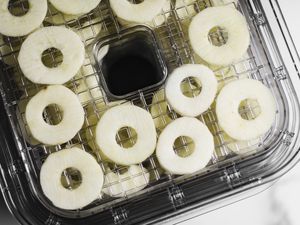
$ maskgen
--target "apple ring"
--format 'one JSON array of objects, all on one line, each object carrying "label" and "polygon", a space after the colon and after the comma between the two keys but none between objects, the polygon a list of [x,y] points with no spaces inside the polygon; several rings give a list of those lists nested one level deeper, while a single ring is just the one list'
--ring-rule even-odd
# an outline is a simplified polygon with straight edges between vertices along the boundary
[{"label": "apple ring", "polygon": [[[185,117],[181,117],[183,118],[176,119],[165,128],[159,137],[157,145],[156,154],[158,160],[161,166],[166,170],[171,173],[180,175],[185,174],[190,174],[202,169],[208,164],[211,158],[214,151],[214,140],[212,135],[207,127],[201,122],[195,118]],[[174,151],[173,146],[176,139],[181,136],[185,136],[192,139],[194,143],[194,149],[191,155],[185,157],[181,157],[177,155]]]},{"label": "apple ring", "polygon": [[74,0],[71,2],[68,0],[49,0],[52,5],[58,10],[68,15],[80,15],[85,14],[96,8],[101,1],[102,0]]},{"label": "apple ring", "polygon": [[[252,79],[241,79],[239,80],[233,81],[225,86],[221,91],[217,98],[216,105],[216,112],[219,123],[222,128],[228,135],[234,139],[241,141],[246,141],[255,139],[266,133],[271,127],[275,119],[276,111],[276,106],[274,98],[270,90],[259,81]],[[241,104],[245,100],[256,100],[260,108],[260,113],[253,119],[249,120],[245,119],[241,116],[239,112],[239,108]]]},{"label": "apple ring", "polygon": [[[43,192],[48,199],[57,207],[69,210],[76,210],[85,207],[100,196],[104,181],[104,178],[102,170],[100,166],[92,156],[81,149],[76,147],[65,149],[55,153],[50,154],[41,167],[40,176],[40,181]],[[80,186],[71,190],[64,187],[61,181],[62,172],[69,168],[79,170],[82,180]]]},{"label": "apple ring", "polygon": [[[188,64],[176,69],[169,77],[166,84],[165,91],[167,100],[177,113],[184,116],[188,116],[195,117],[206,111],[214,101],[217,91],[218,82],[213,72],[207,67],[203,65]],[[188,77],[197,78],[194,80],[202,86],[201,91],[199,95],[194,97],[188,97],[183,94],[181,88],[181,83]]]},{"label": "apple ring", "polygon": [[[65,87],[60,85],[52,85],[54,86],[49,86],[42,90],[33,97],[29,102],[26,107],[25,116],[28,127],[33,137],[38,141],[47,145],[55,145],[64,143],[72,139],[81,128],[84,122],[84,111],[76,95],[72,91]],[[63,113],[62,120],[56,125],[51,125],[45,122],[43,116],[43,112],[46,107],[55,103],[60,108]]]},{"label": "apple ring", "polygon": [[[226,66],[241,58],[246,52],[249,46],[250,42],[250,36],[246,20],[244,16],[240,12],[234,8],[226,6],[222,6],[218,7],[209,7],[202,11],[194,17],[190,25],[189,30],[189,36],[192,47],[196,54],[200,56],[204,60],[208,63],[214,65]],[[220,28],[224,30],[228,35],[226,42],[220,46],[213,44],[210,40],[209,36],[211,31],[216,28]]]},{"label": "apple ring", "polygon": [[[112,9],[117,16],[121,23],[125,25],[128,23],[144,24],[150,24],[154,21],[156,26],[163,24],[165,21],[165,16],[159,15],[162,11],[162,10],[166,11],[170,11],[170,4],[169,0],[146,0],[141,3],[137,4],[132,3],[127,0],[110,0],[110,5]],[[166,16],[170,16],[167,13]]]},{"label": "apple ring", "polygon": [[[98,123],[96,129],[96,142],[99,147],[104,155],[112,161],[118,164],[123,165],[131,165],[140,163],[147,159],[154,152],[156,145],[156,131],[155,126],[150,113],[139,107],[131,105],[121,105],[112,108],[106,111]],[[121,147],[116,140],[116,135],[121,128],[128,127],[132,128],[136,131],[137,135],[137,141],[132,147],[128,148]]]},{"label": "apple ring", "polygon": [[[85,55],[85,48],[79,36],[74,32],[64,27],[58,27],[55,26],[51,27],[46,27],[42,28],[28,36],[26,40],[22,44],[19,55],[18,60],[22,71],[27,78],[34,83],[43,84],[64,84],[76,75],[80,68],[83,64]],[[55,48],[61,51],[63,56],[63,61],[58,67],[50,68],[44,65],[41,59],[42,54],[46,49]]]},{"label": "apple ring", "polygon": [[20,36],[24,36],[30,33],[39,27],[42,23],[47,13],[47,0],[28,0],[29,6],[29,10],[25,15],[21,16],[16,16],[10,13],[8,9],[10,0],[2,0],[0,3],[0,31],[3,35],[15,37]]}]

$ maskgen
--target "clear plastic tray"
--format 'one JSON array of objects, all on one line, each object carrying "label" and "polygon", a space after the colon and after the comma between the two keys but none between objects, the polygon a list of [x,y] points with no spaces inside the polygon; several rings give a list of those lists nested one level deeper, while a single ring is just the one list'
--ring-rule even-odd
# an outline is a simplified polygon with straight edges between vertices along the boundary
[{"label": "clear plastic tray", "polygon": [[[148,186],[142,190],[131,194],[124,193],[126,197],[118,198],[102,195],[90,205],[80,210],[70,211],[58,209],[43,195],[39,182],[39,173],[42,163],[50,153],[72,146],[79,146],[86,151],[93,154],[106,173],[108,164],[102,161],[93,139],[94,131],[98,118],[109,108],[121,104],[132,104],[140,106],[151,113],[157,127],[158,134],[172,120],[179,117],[164,99],[163,85],[159,85],[130,94],[130,100],[119,100],[113,102],[99,79],[101,68],[95,66],[95,47],[99,41],[108,36],[116,37],[127,28],[119,24],[111,9],[107,0],[103,0],[97,8],[91,12],[69,21],[50,6],[43,26],[64,25],[76,31],[82,38],[87,50],[85,62],[78,75],[65,85],[70,88],[77,94],[86,112],[85,124],[81,131],[66,144],[49,147],[35,143],[30,136],[24,117],[24,108],[29,99],[37,93],[44,86],[31,83],[23,75],[17,63],[17,55],[24,37],[17,38],[3,37],[0,43],[1,72],[0,89],[3,101],[3,108],[1,116],[1,167],[2,173],[1,186],[8,203],[17,218],[24,224],[123,224],[154,223],[184,212],[216,203],[221,199],[268,182],[280,176],[284,168],[293,165],[292,160],[299,148],[299,126],[299,110],[298,97],[291,82],[289,71],[285,67],[268,22],[267,18],[259,1],[254,0],[240,1],[237,5],[231,4],[242,12],[247,19],[251,35],[251,46],[242,60],[224,68],[212,67],[218,79],[220,88],[228,82],[244,77],[258,79],[270,88],[276,100],[277,111],[275,123],[267,134],[257,140],[249,142],[237,142],[227,137],[218,124],[214,106],[197,118],[210,128],[215,140],[215,152],[208,166],[204,169],[192,175],[180,176],[164,174],[154,154],[141,164],[147,169],[151,179]],[[194,53],[188,40],[187,27],[194,15],[190,13],[192,7],[196,12],[214,4],[208,0],[198,0],[193,3],[177,8],[172,0],[170,10],[161,12],[160,19],[165,19],[162,25],[151,24],[151,28],[156,37],[158,47],[170,72],[182,64],[193,63],[203,63]],[[45,112],[45,118],[50,124],[59,120],[61,115],[58,108],[54,107]],[[55,51],[49,51],[42,57],[52,65],[58,64],[61,59]],[[130,130],[126,129],[117,138],[121,145],[130,142],[134,139]],[[199,91],[192,80],[186,80],[187,94],[192,96]],[[189,143],[183,138],[177,143],[175,151],[189,151]],[[241,111],[246,117],[255,117],[255,108],[247,104]],[[109,165],[117,173],[121,173],[127,168],[117,165]],[[70,176],[65,173],[65,178],[71,185]],[[90,84],[89,79],[96,80],[99,84]],[[270,6],[274,7],[275,1],[270,1]]]}]

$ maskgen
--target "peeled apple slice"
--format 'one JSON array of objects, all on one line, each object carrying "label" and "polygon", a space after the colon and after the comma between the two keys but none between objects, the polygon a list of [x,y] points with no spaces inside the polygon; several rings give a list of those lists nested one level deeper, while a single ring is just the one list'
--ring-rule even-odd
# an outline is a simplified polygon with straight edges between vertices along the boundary
[{"label": "peeled apple slice", "polygon": [[[261,138],[259,138],[247,141],[242,141],[236,140],[232,138],[227,134],[224,132],[222,133],[223,141],[227,149],[228,150],[236,154],[243,155],[241,154],[253,153],[254,151],[258,151],[259,148],[261,143]],[[240,106],[244,108],[249,108],[251,107],[253,114],[249,112],[249,114],[256,115],[258,115],[260,111],[260,108],[258,107],[256,102],[252,100],[248,100],[241,103]]]},{"label": "peeled apple slice", "polygon": [[[70,29],[63,27],[57,27],[53,26],[51,27],[46,27],[42,28],[28,36],[26,40],[22,44],[18,58],[19,63],[22,71],[27,78],[34,83],[43,84],[64,84],[76,75],[84,61],[85,53],[85,48],[78,35]],[[51,48],[55,48],[61,51],[63,59],[62,63],[56,67],[50,68],[44,65],[41,58],[44,51]]]},{"label": "peeled apple slice", "polygon": [[[180,175],[193,173],[202,169],[208,164],[211,158],[214,151],[214,142],[213,137],[208,128],[201,122],[195,118],[186,117],[182,117],[175,120],[166,127],[163,131],[159,137],[156,150],[156,155],[158,160],[160,164],[167,172]],[[194,143],[194,148],[192,154],[186,157],[182,157],[176,154],[173,148],[174,143],[177,138],[183,136],[188,137],[192,139]]]},{"label": "peeled apple slice", "polygon": [[[27,124],[32,135],[35,139],[44,144],[49,145],[56,145],[65,143],[72,139],[77,133],[81,128],[84,122],[84,111],[76,95],[72,91],[65,87],[60,85],[52,85],[54,86],[49,86],[37,93],[28,103],[26,109],[25,116]],[[55,103],[59,108],[62,113],[62,118],[60,122],[56,125],[51,125],[46,122],[43,117],[43,112],[46,107]]]},{"label": "peeled apple slice", "polygon": [[71,0],[73,1],[67,0],[49,0],[52,5],[58,10],[68,15],[81,15],[89,12],[98,6],[98,4],[102,1],[100,0]]},{"label": "peeled apple slice", "polygon": [[143,189],[149,184],[150,176],[150,175],[146,168],[145,168],[141,165],[130,165],[127,172],[120,174],[115,173],[109,170],[105,177],[104,187],[102,191],[106,194],[112,197],[124,197],[130,194],[132,194],[139,191]]},{"label": "peeled apple slice", "polygon": [[[165,93],[165,89],[161,89],[155,93],[152,99],[151,107],[150,110],[153,120],[158,131],[160,132],[173,120],[172,117],[172,113],[174,113],[170,107],[169,109],[168,103],[166,99]],[[182,88],[182,92],[191,97],[193,97],[192,94],[192,90],[190,89],[194,89],[198,88],[193,85],[194,84],[190,84],[187,82],[183,82],[181,88]]]},{"label": "peeled apple slice", "polygon": [[19,122],[19,126],[23,137],[25,138],[26,142],[30,144],[31,145],[36,145],[40,144],[40,142],[34,139],[29,129],[26,125],[25,111],[29,100],[25,99],[24,100],[24,96],[22,96],[20,101],[19,102],[17,106],[16,114]]},{"label": "peeled apple slice", "polygon": [[[88,110],[87,109],[88,117],[88,124],[85,124],[89,127],[86,129],[85,136],[88,144],[94,152],[95,151],[99,151],[100,156],[102,161],[111,162],[111,160],[107,157],[104,154],[98,146],[97,146],[95,138],[96,138],[96,126],[99,120],[106,111],[107,110],[111,107],[113,107],[122,103],[123,102],[119,101],[115,101],[117,102],[111,102],[107,106],[105,102],[100,102],[96,104],[96,109],[92,108]],[[96,113],[95,111],[97,111],[97,115]],[[123,104],[127,104],[125,103],[123,103]],[[130,142],[129,139],[128,142]]]},{"label": "peeled apple slice", "polygon": [[[208,63],[214,65],[226,66],[240,59],[246,53],[250,43],[250,36],[247,23],[245,17],[237,10],[231,7],[225,6],[221,6],[217,7],[209,7],[202,11],[193,18],[189,28],[189,36],[192,47],[196,54]],[[219,46],[210,41],[210,32],[217,28],[222,28],[223,32],[227,34],[227,39]]]},{"label": "peeled apple slice", "polygon": [[24,36],[30,33],[39,27],[42,23],[47,13],[47,0],[28,0],[29,5],[29,9],[27,13],[21,16],[13,16],[8,9],[9,4],[10,0],[0,0],[0,33],[6,36],[16,37],[19,36]]},{"label": "peeled apple slice", "polygon": [[[216,102],[216,112],[219,123],[222,129],[231,137],[236,140],[245,141],[256,139],[267,132],[272,126],[275,120],[276,110],[276,105],[275,100],[270,90],[258,80],[250,79],[240,79],[227,84],[221,91]],[[254,118],[249,120],[245,119],[240,115],[239,110],[241,103],[246,100],[258,101],[257,102],[261,112]]]},{"label": "peeled apple slice", "polygon": [[[216,78],[213,72],[207,67],[203,65],[195,64],[188,64],[180,67],[176,69],[172,73],[168,78],[165,89],[166,97],[169,103],[175,111],[181,115],[186,116],[195,117],[201,114],[207,110],[213,102],[216,96],[218,83]],[[182,92],[181,85],[182,82],[189,77],[193,77],[195,81],[201,86],[201,90],[200,94],[194,97],[188,97]]]},{"label": "peeled apple slice", "polygon": [[163,23],[165,19],[163,15],[159,15],[162,11],[163,9],[169,11],[170,11],[170,1],[168,0],[146,0],[138,4],[134,4],[130,2],[127,0],[110,0],[110,5],[112,9],[117,16],[120,20],[121,24],[126,24],[126,22],[140,24],[146,24],[151,23],[155,18],[155,25],[159,25]]},{"label": "peeled apple slice", "polygon": [[167,0],[164,6],[162,11],[151,21],[144,23],[132,22],[124,20],[125,19],[118,18],[118,22],[119,21],[121,25],[128,27],[133,26],[140,24],[145,24],[152,27],[157,27],[165,23],[166,22],[170,15],[171,6],[170,4],[170,0]]},{"label": "peeled apple slice", "polygon": [[[55,206],[62,209],[71,210],[81,209],[89,204],[100,196],[104,181],[104,178],[102,170],[100,166],[92,156],[79,148],[75,147],[69,149],[65,149],[55,153],[50,154],[42,166],[40,174],[40,181],[43,192]],[[64,187],[61,181],[61,177],[64,171],[69,168],[79,170],[82,180],[80,186],[71,190]]]},{"label": "peeled apple slice", "polygon": [[[97,125],[96,130],[96,142],[99,147],[105,156],[106,156],[112,161],[118,164],[123,165],[128,165],[137,164],[142,162],[152,155],[155,149],[156,145],[156,131],[155,126],[150,113],[143,109],[139,107],[132,105],[120,105],[107,110],[101,118]],[[135,130],[137,137],[136,143],[132,147],[128,148],[123,147],[117,143],[116,136],[119,130],[125,127],[129,127]]]}]

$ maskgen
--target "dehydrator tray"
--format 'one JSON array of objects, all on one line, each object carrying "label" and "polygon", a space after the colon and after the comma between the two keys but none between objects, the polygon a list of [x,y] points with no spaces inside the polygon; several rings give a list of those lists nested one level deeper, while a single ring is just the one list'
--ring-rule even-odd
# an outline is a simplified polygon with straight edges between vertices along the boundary
[{"label": "dehydrator tray", "polygon": [[[177,176],[164,173],[154,154],[141,164],[149,171],[150,181],[147,187],[140,191],[128,194],[121,198],[102,195],[87,207],[74,211],[58,209],[44,196],[39,183],[40,167],[49,154],[71,146],[78,146],[95,156],[105,174],[108,170],[98,151],[92,150],[91,146],[95,146],[93,132],[99,117],[110,107],[123,104],[132,104],[142,107],[151,113],[159,134],[169,121],[179,117],[164,98],[164,75],[161,82],[148,88],[133,92],[129,95],[118,97],[108,94],[103,79],[105,71],[96,63],[103,40],[118,38],[132,29],[150,29],[154,36],[156,50],[161,56],[160,62],[169,73],[181,65],[200,62],[190,45],[187,31],[187,27],[194,15],[190,14],[189,6],[198,12],[215,4],[209,0],[198,0],[179,8],[175,6],[175,1],[171,1],[171,10],[161,12],[160,18],[165,21],[160,25],[154,23],[146,28],[140,25],[134,27],[122,26],[114,15],[107,0],[102,0],[98,7],[89,13],[67,21],[65,17],[50,6],[43,26],[63,25],[75,31],[81,36],[86,48],[85,62],[80,71],[66,86],[73,90],[82,101],[86,116],[84,126],[78,134],[66,144],[54,146],[46,146],[34,142],[30,136],[24,118],[24,108],[29,99],[45,86],[30,83],[22,74],[17,61],[18,52],[25,37],[14,38],[1,36],[0,43],[1,74],[0,78],[1,106],[0,150],[1,170],[1,187],[9,207],[21,224],[45,224],[49,225],[70,224],[148,224],[161,222],[176,215],[203,209],[239,193],[275,180],[290,168],[297,161],[299,146],[299,102],[292,80],[299,78],[296,72],[287,69],[277,46],[272,30],[260,1],[256,0],[241,0],[236,4],[230,3],[245,15],[251,34],[251,44],[246,55],[239,61],[227,67],[213,68],[219,83],[220,88],[232,80],[247,77],[259,80],[269,87],[276,100],[277,113],[275,123],[267,134],[257,140],[246,142],[237,142],[227,137],[219,126],[215,112],[214,106],[197,118],[208,126],[214,137],[215,145],[215,152],[208,166],[204,169],[192,175]],[[52,124],[60,120],[61,113],[56,106],[45,111],[44,115],[47,122]],[[120,145],[134,142],[135,137],[127,127],[116,137]],[[61,57],[56,51],[50,50],[42,57],[51,67],[60,63]],[[251,103],[241,108],[241,113],[247,118],[255,117],[256,109]],[[189,142],[182,137],[174,147],[176,152],[189,151]],[[199,89],[192,80],[185,80],[187,94],[192,96],[198,93]],[[75,175],[65,172],[64,177],[69,189],[76,183]],[[17,8],[20,12],[26,8],[25,0],[15,1],[11,6]],[[110,169],[119,174],[126,172],[126,167],[110,164]],[[276,1],[269,0],[269,5],[279,22],[280,16],[276,10]],[[215,32],[212,37],[222,42],[222,36]],[[97,83],[90,84],[89,79],[96,79]]]}]

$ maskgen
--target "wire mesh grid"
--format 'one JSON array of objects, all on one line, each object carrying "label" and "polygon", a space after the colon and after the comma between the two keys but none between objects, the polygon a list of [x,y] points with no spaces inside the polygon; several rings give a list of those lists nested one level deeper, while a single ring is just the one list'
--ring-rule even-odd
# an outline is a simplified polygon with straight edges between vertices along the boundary
[{"label": "wire mesh grid", "polygon": [[[153,187],[157,184],[172,180],[174,176],[164,173],[157,160],[155,154],[139,165],[140,172],[133,174],[128,173],[128,168],[111,163],[105,162],[95,142],[95,127],[98,121],[106,110],[116,105],[125,104],[134,104],[146,109],[152,116],[157,129],[158,135],[170,122],[179,117],[165,99],[163,87],[155,92],[149,93],[141,92],[129,102],[125,100],[114,102],[109,102],[104,91],[99,84],[97,72],[91,63],[91,55],[86,54],[85,62],[80,71],[66,86],[77,94],[84,108],[86,117],[84,126],[78,134],[71,140],[63,145],[51,146],[42,145],[34,140],[31,136],[24,117],[26,103],[44,86],[31,83],[23,76],[18,64],[17,57],[23,38],[1,37],[0,42],[0,56],[7,65],[6,70],[14,74],[9,79],[9,85],[13,91],[14,99],[10,104],[16,107],[19,131],[24,140],[24,150],[30,152],[36,176],[38,177],[40,167],[49,154],[67,147],[78,146],[95,156],[106,175],[113,172],[117,178],[111,181],[107,175],[104,187],[109,191],[102,195],[90,207],[95,205],[108,206],[114,202],[112,197],[128,197],[128,195],[140,190],[146,186]],[[176,3],[172,1],[170,10],[162,11],[159,16],[164,19],[164,23],[156,24],[155,20],[151,24],[160,41],[161,48],[168,64],[173,69],[185,63],[205,63],[194,54],[190,45],[187,32],[188,25],[195,14],[213,4],[207,0],[188,1],[183,0]],[[50,5],[43,26],[64,25],[72,29],[79,34],[86,47],[100,36],[108,34],[116,34],[124,28],[118,21],[111,10],[108,1],[102,1],[100,5],[93,11],[78,18],[63,15]],[[210,109],[197,118],[205,123],[213,134],[215,142],[215,150],[210,165],[214,165],[226,159],[234,156],[236,152],[254,149],[263,144],[263,138],[250,142],[236,142],[225,134],[219,126],[213,104]],[[227,67],[221,68],[212,67],[218,79],[220,88],[229,81],[243,77],[250,77],[262,80],[259,66],[257,66],[256,59],[250,49],[243,60]],[[117,142],[125,148],[134,144],[136,140],[136,133],[126,126],[116,136]],[[190,154],[194,143],[186,137],[181,137],[174,143],[174,151],[183,156]],[[50,105],[44,112],[45,121],[51,124],[57,124],[63,116],[58,105]],[[184,94],[190,97],[198,95],[201,90],[201,85],[191,78],[187,78],[183,83],[182,87]],[[259,108],[255,102],[246,101],[239,111],[244,118],[253,119],[259,114]],[[63,59],[54,48],[44,52],[43,57],[45,64],[54,67],[60,64]],[[78,184],[80,176],[74,171],[65,170],[63,176],[65,187],[71,189]],[[225,42],[224,31],[218,29],[210,35],[211,41]],[[130,186],[123,186],[127,182],[133,180],[138,177],[142,177],[144,181]],[[26,9],[25,0],[14,2],[25,11]],[[111,190],[118,185],[119,193]],[[124,179],[124,174],[128,175]]]}]

